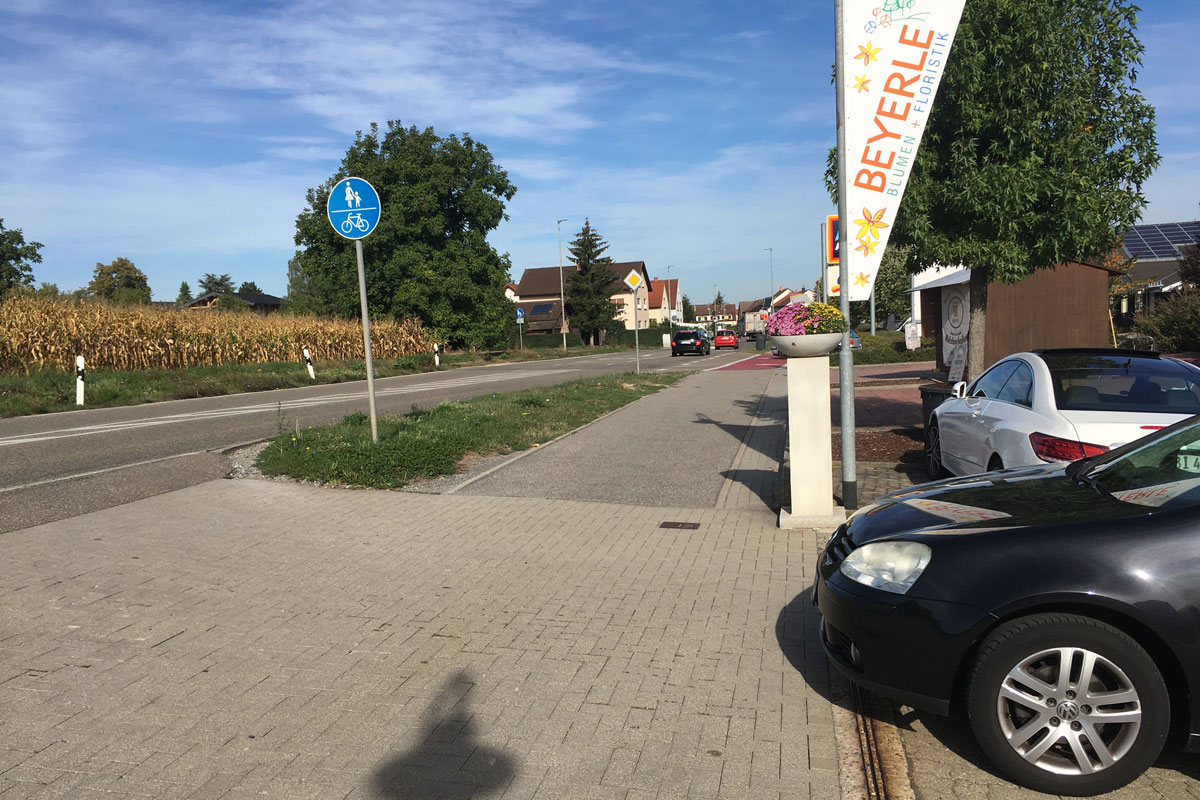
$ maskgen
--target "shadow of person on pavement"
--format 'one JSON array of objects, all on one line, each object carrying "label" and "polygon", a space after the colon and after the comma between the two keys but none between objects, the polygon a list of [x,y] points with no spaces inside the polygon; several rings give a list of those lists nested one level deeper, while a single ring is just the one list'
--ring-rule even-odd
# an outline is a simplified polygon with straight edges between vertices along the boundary
[{"label": "shadow of person on pavement", "polygon": [[379,765],[372,776],[373,795],[384,800],[440,800],[444,798],[487,797],[501,794],[517,774],[517,762],[502,751],[482,744],[468,704],[469,689],[474,685],[468,672],[463,670],[451,675],[425,714],[425,722],[420,743]]}]

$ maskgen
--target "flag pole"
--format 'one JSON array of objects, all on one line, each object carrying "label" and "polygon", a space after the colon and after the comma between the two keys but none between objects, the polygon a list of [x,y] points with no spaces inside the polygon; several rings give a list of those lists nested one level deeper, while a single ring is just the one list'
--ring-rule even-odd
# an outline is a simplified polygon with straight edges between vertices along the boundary
[{"label": "flag pole", "polygon": [[[855,437],[853,358],[850,342],[850,248],[842,246],[840,250],[839,268],[840,304],[847,328],[843,334],[839,358],[840,426],[843,506],[848,512],[858,508]],[[838,164],[838,203],[839,225],[845,227],[849,220],[848,201],[846,137],[845,68],[843,53],[844,29],[843,0],[835,0],[837,144]]]}]

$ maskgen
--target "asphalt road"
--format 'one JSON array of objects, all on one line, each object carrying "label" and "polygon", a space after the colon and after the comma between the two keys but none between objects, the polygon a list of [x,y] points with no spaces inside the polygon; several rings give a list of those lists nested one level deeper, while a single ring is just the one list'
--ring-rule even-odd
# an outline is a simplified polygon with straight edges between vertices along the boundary
[{"label": "asphalt road", "polygon": [[[89,512],[201,483],[226,473],[229,466],[223,452],[294,427],[327,424],[355,411],[367,412],[366,381],[168,402],[129,407],[77,411],[0,420],[0,533]],[[503,365],[463,368],[435,373],[380,379],[375,382],[378,414],[393,414],[484,394],[553,384],[578,378],[634,369],[634,353],[619,353]],[[743,358],[750,353],[729,351],[701,358],[692,356],[672,359],[669,352],[659,348],[642,352],[642,370],[707,369]]]}]

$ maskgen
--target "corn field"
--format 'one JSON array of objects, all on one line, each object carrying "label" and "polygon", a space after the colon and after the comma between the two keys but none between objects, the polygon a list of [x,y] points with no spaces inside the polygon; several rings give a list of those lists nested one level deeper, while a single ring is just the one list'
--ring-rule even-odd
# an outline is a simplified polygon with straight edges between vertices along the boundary
[{"label": "corn field", "polygon": [[[358,321],[299,316],[214,311],[160,311],[149,308],[70,300],[12,297],[0,303],[0,372],[29,371],[37,367],[74,371],[76,355],[83,355],[88,369],[135,370],[302,360],[304,347],[309,348],[314,360],[348,360],[364,358],[362,328]],[[418,319],[395,322],[374,319],[371,324],[373,356],[387,358],[431,352],[432,348]]]}]

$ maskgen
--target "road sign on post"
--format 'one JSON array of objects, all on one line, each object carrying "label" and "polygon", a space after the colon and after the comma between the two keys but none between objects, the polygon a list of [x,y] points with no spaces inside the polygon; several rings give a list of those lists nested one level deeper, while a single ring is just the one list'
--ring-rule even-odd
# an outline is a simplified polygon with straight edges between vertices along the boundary
[{"label": "road sign on post", "polygon": [[381,206],[378,194],[371,184],[361,178],[349,177],[338,182],[331,192],[327,202],[327,215],[336,232],[347,239],[358,240],[364,238],[374,230],[380,220]]},{"label": "road sign on post", "polygon": [[633,325],[635,333],[635,369],[637,374],[640,374],[640,347],[638,339],[638,326],[637,299],[638,289],[644,281],[636,269],[630,271],[623,281],[627,284],[633,293]]},{"label": "road sign on post", "polygon": [[525,321],[524,316],[524,310],[520,308],[516,308],[516,321],[518,325],[519,341],[519,348],[523,350],[523,326]]},{"label": "road sign on post", "polygon": [[355,240],[368,391],[371,435],[373,443],[378,441],[378,432],[374,384],[374,375],[366,291],[363,253],[361,240],[371,233],[377,227],[381,214],[381,204],[378,193],[367,181],[356,177],[348,177],[339,181],[334,187],[327,201],[327,217],[335,231],[344,238]]}]

